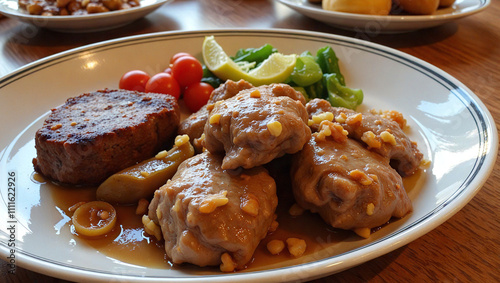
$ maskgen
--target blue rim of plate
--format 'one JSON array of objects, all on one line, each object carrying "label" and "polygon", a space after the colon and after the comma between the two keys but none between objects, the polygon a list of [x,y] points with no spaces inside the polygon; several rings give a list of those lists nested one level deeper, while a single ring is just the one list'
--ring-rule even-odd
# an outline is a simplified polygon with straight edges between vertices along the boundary
[{"label": "blue rim of plate", "polygon": [[[73,59],[82,52],[99,52],[118,48],[126,46],[184,38],[198,38],[210,35],[229,37],[253,36],[292,39],[311,39],[315,41],[338,45],[361,50],[405,65],[425,75],[449,90],[466,107],[474,121],[478,131],[479,147],[475,162],[471,171],[450,197],[427,214],[403,228],[365,245],[334,256],[306,263],[266,270],[230,274],[214,275],[210,274],[200,276],[207,279],[238,280],[250,276],[254,279],[270,279],[274,273],[295,269],[321,266],[326,268],[335,264],[337,260],[359,251],[372,249],[390,239],[397,238],[401,240],[379,255],[375,252],[356,263],[346,266],[343,270],[365,262],[394,250],[420,237],[444,222],[454,214],[449,211],[442,221],[426,226],[423,232],[418,235],[402,239],[407,233],[430,221],[438,214],[445,213],[449,204],[461,197],[468,198],[462,206],[450,211],[457,212],[472,198],[486,180],[477,180],[477,175],[482,173],[488,176],[492,169],[496,158],[488,158],[488,152],[497,152],[498,148],[496,127],[488,111],[475,95],[458,81],[436,67],[407,54],[381,45],[347,37],[314,32],[280,29],[259,30],[253,29],[219,29],[213,30],[166,32],[140,35],[122,38],[89,45],[62,52],[34,62],[18,69],[0,79],[0,89],[22,78],[54,65]],[[199,275],[189,275],[185,277],[167,277],[155,275],[125,275],[82,267],[51,260],[19,249],[18,253],[52,267],[56,266],[83,272],[88,276],[90,271],[91,275],[111,276],[132,280],[146,280],[168,279],[186,281],[200,279]],[[332,273],[327,268],[320,271],[308,274],[307,278]],[[57,272],[41,268],[31,269],[54,276]],[[0,242],[0,247],[8,250],[7,243]],[[474,183],[475,187],[470,191],[470,186]]]}]

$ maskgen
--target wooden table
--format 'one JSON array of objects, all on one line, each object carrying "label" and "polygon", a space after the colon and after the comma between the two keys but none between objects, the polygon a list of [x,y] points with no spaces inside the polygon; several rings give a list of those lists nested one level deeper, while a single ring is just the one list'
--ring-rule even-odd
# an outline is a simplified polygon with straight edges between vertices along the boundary
[{"label": "wooden table", "polygon": [[[500,121],[500,101],[497,97],[500,89],[500,1],[494,0],[486,10],[478,14],[437,27],[408,33],[384,35],[368,35],[333,28],[299,14],[279,3],[269,0],[212,0],[194,1],[187,0],[170,3],[144,18],[122,28],[111,31],[83,34],[65,34],[37,28],[8,18],[0,19],[0,77],[17,68],[41,58],[79,46],[119,37],[160,31],[205,29],[226,27],[287,28],[325,32],[361,38],[395,48],[424,60],[444,70],[468,86],[488,107],[496,121]],[[348,270],[313,282],[500,282],[500,193],[498,189],[500,182],[500,166],[498,161],[493,172],[481,190],[471,202],[445,223],[427,234],[405,246],[390,253]],[[14,282],[60,282],[61,280],[18,268],[15,276],[5,276],[6,266],[2,261],[1,281]],[[186,19],[184,11],[189,9],[190,16]]]}]

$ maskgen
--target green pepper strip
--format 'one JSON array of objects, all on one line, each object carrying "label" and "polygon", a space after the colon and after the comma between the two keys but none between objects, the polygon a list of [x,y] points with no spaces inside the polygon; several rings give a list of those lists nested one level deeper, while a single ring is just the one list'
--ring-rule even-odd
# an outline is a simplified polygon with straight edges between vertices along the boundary
[{"label": "green pepper strip", "polygon": [[309,86],[305,87],[305,89],[308,95],[309,100],[316,98],[320,98],[327,99],[328,97],[327,93],[323,84],[323,81],[321,80]]},{"label": "green pepper strip", "polygon": [[345,79],[340,70],[338,62],[339,61],[334,51],[329,45],[325,47],[321,48],[317,51],[317,62],[320,66],[324,74],[335,74],[338,81],[342,86],[345,86]]},{"label": "green pepper strip", "polygon": [[223,81],[212,73],[211,72],[204,64],[203,67],[203,78],[202,76],[201,82],[204,82],[209,84],[213,87],[216,88],[220,86],[220,84],[224,83]]},{"label": "green pepper strip", "polygon": [[296,58],[296,65],[290,77],[293,82],[299,86],[305,87],[313,84],[321,80],[323,75],[322,71],[319,65],[315,60],[313,56],[307,54],[303,54]]},{"label": "green pepper strip", "polygon": [[239,62],[243,61],[252,62],[256,62],[256,64],[258,64],[262,62],[268,58],[272,53],[277,52],[277,50],[273,48],[270,44],[266,44],[261,47],[257,48],[253,48],[241,49],[237,51],[236,56],[232,58],[234,62]]},{"label": "green pepper strip", "polygon": [[328,99],[331,105],[335,107],[342,107],[351,109],[355,110],[357,106],[361,104],[363,100],[363,93],[361,89],[351,89],[340,84],[335,74],[325,74],[323,77],[323,83],[325,84],[328,94]]}]

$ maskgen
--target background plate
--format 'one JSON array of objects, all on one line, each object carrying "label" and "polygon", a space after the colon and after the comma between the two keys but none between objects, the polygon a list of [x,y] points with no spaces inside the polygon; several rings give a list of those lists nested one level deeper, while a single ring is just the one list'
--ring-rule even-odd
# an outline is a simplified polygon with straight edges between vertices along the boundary
[{"label": "background plate", "polygon": [[140,0],[141,6],[129,9],[93,14],[77,16],[45,16],[31,15],[24,11],[18,9],[18,0],[0,0],[0,12],[6,16],[44,28],[50,29],[62,32],[70,32],[74,33],[81,32],[90,32],[106,30],[116,28],[125,25],[145,16],[165,4],[174,0]]},{"label": "background plate", "polygon": [[[91,45],[61,53],[30,64],[0,79],[0,118],[3,124],[0,140],[0,216],[14,212],[16,226],[16,262],[19,266],[53,276],[75,281],[120,280],[143,282],[164,281],[197,281],[203,275],[203,281],[248,282],[266,282],[304,280],[339,272],[394,250],[421,236],[445,221],[460,209],[476,194],[491,172],[497,155],[498,135],[491,116],[480,100],[463,84],[434,66],[401,52],[376,44],[328,34],[288,30],[256,30],[227,29],[202,31],[157,33],[124,38]],[[417,142],[426,159],[432,161],[429,168],[412,177],[408,193],[414,204],[414,212],[403,219],[393,222],[364,240],[354,236],[342,242],[325,242],[310,255],[267,266],[266,270],[250,269],[233,274],[221,274],[216,271],[184,265],[176,269],[151,268],[125,263],[100,253],[90,246],[83,245],[69,231],[69,218],[55,208],[50,192],[44,186],[33,181],[31,159],[35,156],[33,137],[52,107],[62,104],[69,97],[103,88],[116,88],[120,77],[128,70],[141,69],[151,74],[164,70],[173,54],[185,50],[201,59],[201,46],[206,35],[215,35],[216,39],[230,55],[240,48],[257,47],[268,42],[285,54],[298,53],[308,50],[313,51],[330,44],[338,55],[348,86],[365,90],[365,100],[360,110],[377,109],[402,111],[408,121],[410,137]],[[0,229],[0,253],[2,257],[9,255],[9,233],[5,222]],[[9,203],[8,174],[16,174],[16,201]]]},{"label": "background plate", "polygon": [[432,15],[394,15],[384,16],[347,13],[323,10],[320,5],[308,3],[308,0],[276,0],[304,15],[335,27],[369,33],[390,33],[405,32],[437,26],[467,16],[480,12],[488,6],[491,0],[457,0],[451,7],[438,9],[436,13]]}]

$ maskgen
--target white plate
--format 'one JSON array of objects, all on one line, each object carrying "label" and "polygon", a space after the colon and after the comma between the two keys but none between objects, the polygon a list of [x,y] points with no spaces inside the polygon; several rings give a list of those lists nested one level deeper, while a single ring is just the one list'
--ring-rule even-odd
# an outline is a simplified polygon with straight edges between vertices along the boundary
[{"label": "white plate", "polygon": [[141,6],[128,9],[93,14],[74,16],[45,16],[31,15],[25,11],[18,9],[18,0],[0,0],[0,13],[8,17],[14,18],[34,25],[40,27],[62,32],[71,32],[71,33],[100,31],[116,28],[130,23],[147,15],[165,4],[174,0],[140,0]]},{"label": "white plate", "polygon": [[[197,280],[234,282],[239,281],[256,282],[304,280],[337,272],[352,267],[396,249],[418,238],[444,222],[463,207],[479,191],[492,169],[497,155],[498,137],[493,119],[481,101],[463,84],[434,66],[401,52],[379,45],[354,39],[327,34],[288,30],[254,30],[228,29],[185,32],[171,32],[136,36],[91,45],[61,53],[30,64],[0,79],[0,116],[2,123],[0,166],[0,214],[4,220],[9,211],[8,172],[15,172],[16,178],[15,219],[16,264],[35,271],[73,281],[112,280],[139,281]],[[205,35],[215,35],[217,41],[232,55],[238,48],[257,47],[268,42],[285,54],[297,53],[307,50],[313,51],[330,44],[338,54],[348,86],[364,89],[365,94],[364,109],[384,109],[401,111],[407,119],[411,129],[409,133],[431,164],[429,168],[414,179],[414,185],[408,193],[414,204],[414,213],[375,232],[369,239],[363,240],[355,236],[339,243],[324,243],[321,249],[308,256],[272,265],[266,270],[250,270],[233,274],[220,274],[212,269],[194,268],[186,265],[176,270],[150,268],[124,263],[106,256],[87,246],[79,244],[69,230],[68,218],[55,209],[53,200],[47,189],[31,180],[32,169],[31,160],[35,155],[33,137],[51,108],[61,104],[70,96],[107,87],[115,88],[122,73],[134,69],[143,69],[150,73],[162,71],[168,64],[169,56],[184,50],[201,58],[201,46]],[[3,259],[10,255],[9,240],[11,236],[6,219],[0,227],[0,253]]]},{"label": "white plate", "polygon": [[491,0],[457,0],[451,7],[438,9],[436,13],[432,15],[393,15],[383,16],[348,13],[323,10],[321,5],[313,4],[309,3],[308,0],[276,0],[306,16],[338,28],[353,30],[360,33],[370,33],[374,34],[381,33],[389,33],[404,32],[433,27],[468,16],[481,11],[489,5]]}]

